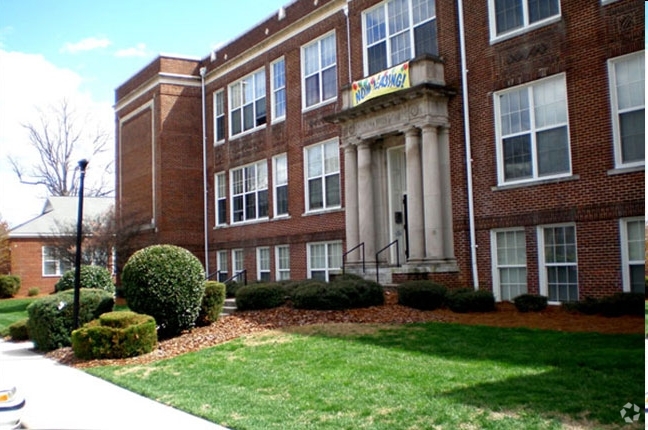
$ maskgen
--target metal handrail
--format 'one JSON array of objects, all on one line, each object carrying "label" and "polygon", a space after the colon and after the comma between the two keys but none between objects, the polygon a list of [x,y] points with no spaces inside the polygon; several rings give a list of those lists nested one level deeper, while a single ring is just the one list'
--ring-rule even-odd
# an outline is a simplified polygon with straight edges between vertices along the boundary
[{"label": "metal handrail", "polygon": [[362,242],[346,252],[342,255],[343,262],[342,267],[342,272],[344,275],[345,271],[346,256],[350,253],[361,247],[362,249],[362,261],[363,273],[366,273],[365,256],[365,246],[364,242]]},{"label": "metal handrail", "polygon": [[244,285],[247,285],[247,270],[245,269],[241,271],[240,271],[229,278],[222,283],[226,283],[231,282],[243,275],[243,281]]},{"label": "metal handrail", "polygon": [[378,258],[380,254],[390,248],[394,245],[396,245],[396,247],[397,267],[400,267],[400,258],[399,241],[400,240],[396,239],[381,249],[375,254],[376,276],[376,282],[379,282],[379,258]]},{"label": "metal handrail", "polygon": [[216,276],[220,275],[221,270],[219,269],[214,272],[213,272],[206,277],[206,280],[209,280],[216,275]]}]

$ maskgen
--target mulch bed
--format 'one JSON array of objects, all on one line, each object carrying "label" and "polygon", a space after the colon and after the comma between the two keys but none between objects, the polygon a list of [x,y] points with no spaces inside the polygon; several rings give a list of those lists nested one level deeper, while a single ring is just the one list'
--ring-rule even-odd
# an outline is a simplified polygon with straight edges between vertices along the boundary
[{"label": "mulch bed", "polygon": [[520,327],[575,332],[624,333],[644,333],[644,318],[640,316],[606,317],[598,315],[588,315],[567,311],[558,306],[551,306],[540,312],[520,313],[512,303],[498,303],[496,312],[485,313],[455,313],[447,309],[442,309],[431,311],[422,311],[398,305],[396,293],[387,292],[385,305],[361,309],[355,309],[344,311],[320,311],[300,310],[285,306],[268,310],[237,312],[233,315],[220,318],[217,322],[207,327],[196,328],[177,337],[159,342],[157,350],[141,356],[117,360],[111,359],[82,361],[76,358],[71,348],[63,348],[46,354],[46,356],[64,364],[79,368],[109,365],[144,364],[213,346],[246,335],[262,331],[287,327],[321,324],[346,323],[381,324],[401,324],[419,322],[437,322],[508,327]]}]

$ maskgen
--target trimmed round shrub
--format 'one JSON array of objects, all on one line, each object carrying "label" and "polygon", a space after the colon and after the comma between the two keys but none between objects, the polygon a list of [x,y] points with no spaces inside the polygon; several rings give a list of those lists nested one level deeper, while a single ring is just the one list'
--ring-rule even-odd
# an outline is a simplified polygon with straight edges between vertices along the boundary
[{"label": "trimmed round shrub", "polygon": [[135,312],[153,316],[157,322],[160,336],[165,337],[173,337],[194,326],[200,310],[204,289],[204,276],[202,264],[192,253],[185,249],[174,245],[153,245],[135,252],[129,259],[122,270],[122,289],[129,308]]},{"label": "trimmed round shrub", "polygon": [[0,299],[5,298],[11,298],[19,291],[21,284],[21,280],[19,276],[13,275],[0,275]]},{"label": "trimmed round shrub", "polygon": [[260,283],[240,287],[236,293],[236,304],[238,310],[257,310],[273,308],[283,305],[286,300],[286,290],[281,284],[275,283]]},{"label": "trimmed round shrub", "polygon": [[8,327],[10,337],[14,341],[22,341],[29,340],[28,323],[28,318],[24,318],[13,323]]},{"label": "trimmed round shrub", "polygon": [[523,312],[537,312],[546,309],[548,301],[548,297],[534,294],[523,294],[514,298],[513,301],[518,311]]},{"label": "trimmed round shrub", "polygon": [[303,309],[328,310],[339,310],[382,305],[384,302],[384,288],[378,283],[362,279],[360,280],[346,280],[327,283],[316,281],[305,282],[294,290],[292,297],[293,307]]},{"label": "trimmed round shrub", "polygon": [[[115,293],[115,286],[110,271],[103,267],[88,265],[82,265],[80,268],[80,288],[88,288],[105,290],[111,293]],[[55,285],[55,291],[58,292],[74,289],[75,275],[75,269],[67,270]]]},{"label": "trimmed round shrub", "polygon": [[622,292],[624,293],[616,293],[610,296],[605,297],[600,300],[600,312],[605,316],[615,317],[625,315],[636,315],[640,316],[645,315],[645,297],[644,293]]},{"label": "trimmed round shrub", "polygon": [[118,311],[103,314],[99,318],[86,324],[81,328],[73,331],[71,337],[72,347],[76,357],[83,359],[124,358],[140,355],[153,351],[157,346],[157,335],[155,319],[151,316],[128,311]]},{"label": "trimmed round shrub", "polygon": [[217,321],[223,309],[226,295],[226,288],[225,284],[215,281],[206,281],[204,294],[202,299],[201,306],[196,323],[199,326],[207,326]]},{"label": "trimmed round shrub", "polygon": [[[70,336],[74,326],[74,291],[65,291],[38,299],[27,307],[29,319],[27,324],[29,334],[37,349],[44,351],[54,350],[71,344]],[[92,289],[79,289],[79,325],[84,324],[95,319],[104,313],[112,311],[114,304],[114,295],[104,290]]]},{"label": "trimmed round shrub", "polygon": [[454,312],[460,313],[471,312],[489,312],[495,310],[495,300],[492,292],[484,290],[460,289],[450,292],[446,297],[446,302],[449,308]]},{"label": "trimmed round shrub", "polygon": [[404,283],[398,287],[398,303],[402,305],[422,310],[432,310],[443,307],[448,289],[444,286],[431,281],[421,280],[419,281],[411,281]]}]

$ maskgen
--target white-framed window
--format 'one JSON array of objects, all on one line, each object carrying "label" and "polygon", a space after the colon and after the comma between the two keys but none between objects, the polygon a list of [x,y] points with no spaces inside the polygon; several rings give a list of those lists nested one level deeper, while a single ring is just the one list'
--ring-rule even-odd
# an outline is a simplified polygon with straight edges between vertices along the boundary
[{"label": "white-framed window", "polygon": [[268,217],[268,181],[267,162],[265,160],[236,169],[231,170],[231,185],[232,213],[231,217],[232,223],[238,223],[253,220],[264,219]]},{"label": "white-framed window", "polygon": [[239,81],[229,86],[229,109],[230,119],[229,128],[231,137],[262,126],[266,125],[266,91],[265,68],[258,71],[245,77]]},{"label": "white-framed window", "polygon": [[224,90],[220,90],[215,92],[213,101],[214,105],[214,143],[216,144],[223,143],[225,139],[225,111],[224,94]]},{"label": "white-framed window", "polygon": [[341,207],[340,178],[339,145],[337,140],[333,140],[325,143],[312,146],[305,148],[306,180],[306,197],[307,211],[317,211],[326,209],[337,208]]},{"label": "white-framed window", "polygon": [[217,253],[217,262],[218,282],[225,282],[229,278],[228,273],[228,251],[224,250],[219,250]]},{"label": "white-framed window", "polygon": [[277,281],[290,280],[290,249],[289,245],[281,245],[275,247],[275,259],[276,273],[275,278]]},{"label": "white-framed window", "polygon": [[72,268],[72,265],[67,262],[63,257],[64,255],[63,251],[56,247],[50,246],[42,246],[42,276],[46,277],[51,276],[61,276],[68,270]]},{"label": "white-framed window", "polygon": [[243,249],[232,249],[232,264],[233,276],[241,273],[244,269],[244,253]]},{"label": "white-framed window", "polygon": [[308,278],[320,280],[329,282],[331,274],[337,273],[341,270],[342,264],[342,243],[338,241],[332,242],[311,243],[307,245],[308,271]]},{"label": "white-framed window", "polygon": [[608,60],[608,65],[612,118],[615,158],[615,164],[617,168],[622,167],[643,166],[645,162],[645,51],[642,51]]},{"label": "white-framed window", "polygon": [[388,0],[362,13],[363,33],[365,73],[371,75],[402,63],[422,54],[429,54],[438,55],[436,21],[435,0]]},{"label": "white-framed window", "polygon": [[268,282],[271,280],[270,259],[270,247],[259,247],[256,249],[257,263],[257,281]]},{"label": "white-framed window", "polygon": [[621,253],[622,261],[623,290],[626,292],[632,292],[645,293],[645,218],[641,217],[634,217],[620,220]]},{"label": "white-framed window", "polygon": [[566,302],[579,300],[578,281],[577,256],[576,227],[572,224],[567,225],[538,226],[539,269],[540,289],[541,294],[547,296],[550,302]]},{"label": "white-framed window", "polygon": [[525,230],[522,228],[517,229],[497,230],[491,231],[491,248],[493,275],[493,291],[498,301],[510,301],[519,295],[527,293],[527,270]]},{"label": "white-framed window", "polygon": [[222,172],[215,175],[216,218],[216,226],[226,225],[227,221],[226,214],[227,216],[227,189],[226,174]]},{"label": "white-framed window", "polygon": [[272,94],[272,117],[273,121],[279,120],[285,118],[286,112],[286,83],[285,62],[284,58],[282,58],[271,64]]},{"label": "white-framed window", "polygon": [[534,181],[549,178],[571,175],[571,162],[565,74],[555,76],[501,91],[494,95],[494,100],[496,123],[498,169],[498,180],[500,184]]},{"label": "white-framed window", "polygon": [[336,40],[335,32],[332,32],[302,48],[302,72],[303,106],[305,109],[337,98],[337,94]]},{"label": "white-framed window", "polygon": [[287,154],[281,154],[273,158],[273,183],[274,191],[273,195],[274,199],[274,215],[275,217],[288,215],[288,177]]},{"label": "white-framed window", "polygon": [[560,18],[560,0],[489,0],[488,4],[489,8],[489,17],[491,40],[502,37],[515,35],[536,27],[550,23]]}]

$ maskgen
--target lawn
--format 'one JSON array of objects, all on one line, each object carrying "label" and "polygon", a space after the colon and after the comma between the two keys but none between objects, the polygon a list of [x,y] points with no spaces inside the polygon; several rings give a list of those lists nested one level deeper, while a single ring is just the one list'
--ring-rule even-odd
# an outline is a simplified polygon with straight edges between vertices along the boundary
[{"label": "lawn", "polygon": [[496,429],[612,428],[643,428],[643,413],[639,423],[625,424],[619,412],[628,401],[643,407],[644,341],[641,335],[611,335],[487,327],[436,323],[397,326],[333,325],[268,332],[242,338],[204,350],[145,365],[90,368],[88,372],[144,395],[233,429],[450,429],[463,428]]},{"label": "lawn", "polygon": [[28,317],[27,310],[26,311],[27,306],[35,300],[34,298],[24,298],[20,299],[4,299],[0,300],[0,337],[6,336],[9,332],[8,327],[15,322]]}]

